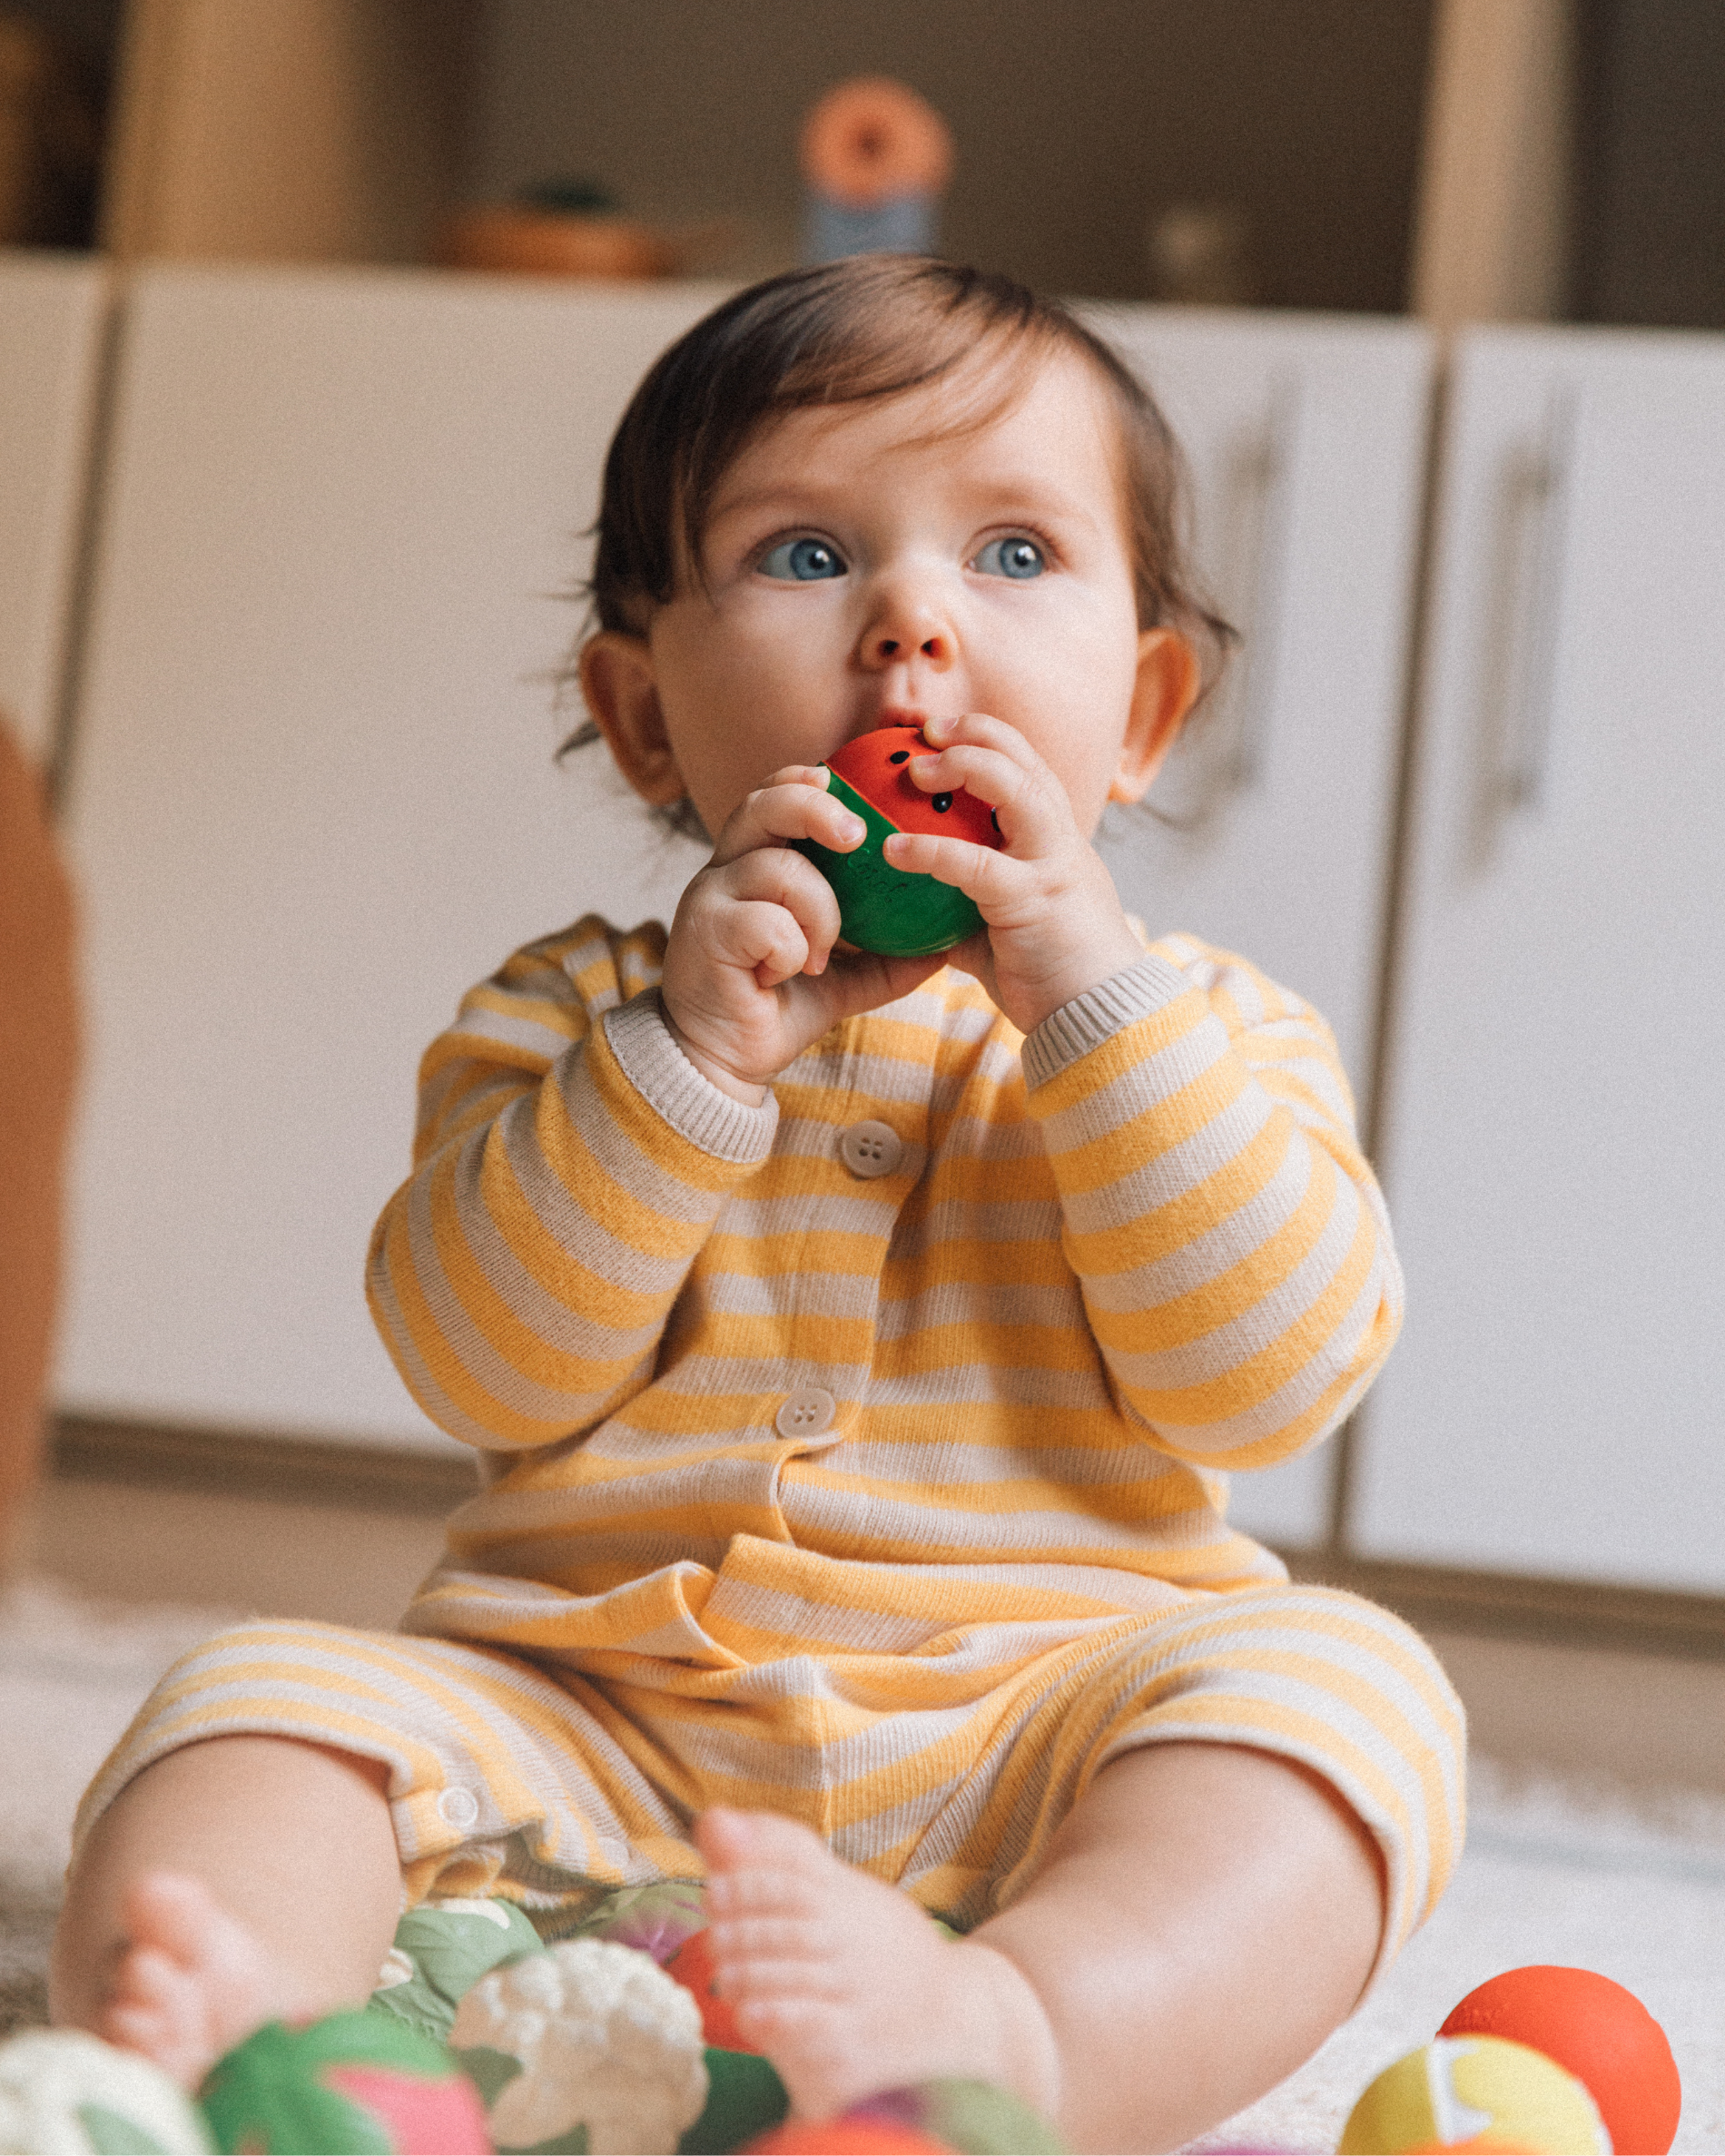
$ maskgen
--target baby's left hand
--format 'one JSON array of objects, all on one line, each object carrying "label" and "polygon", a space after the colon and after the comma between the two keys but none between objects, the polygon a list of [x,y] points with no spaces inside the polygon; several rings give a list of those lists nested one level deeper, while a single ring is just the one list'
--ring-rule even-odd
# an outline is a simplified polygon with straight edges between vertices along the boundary
[{"label": "baby's left hand", "polygon": [[988,924],[986,936],[972,937],[946,954],[948,961],[980,980],[1005,1016],[1027,1036],[1055,1009],[1143,957],[1143,946],[1129,924],[1109,872],[1078,823],[1065,789],[1020,732],[987,714],[968,714],[957,719],[930,720],[922,730],[933,753],[913,758],[907,769],[920,790],[932,793],[964,788],[996,810],[1005,845],[997,851],[956,839],[902,832],[886,841],[884,857],[899,870],[929,874],[971,896]]}]

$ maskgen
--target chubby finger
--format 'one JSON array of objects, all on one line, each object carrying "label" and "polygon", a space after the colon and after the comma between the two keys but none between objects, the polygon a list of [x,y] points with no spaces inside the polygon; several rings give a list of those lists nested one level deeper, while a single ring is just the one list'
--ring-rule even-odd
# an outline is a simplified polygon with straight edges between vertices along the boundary
[{"label": "chubby finger", "polygon": [[[946,747],[912,758],[908,767],[913,784],[928,794],[964,790],[989,805],[1009,849],[1021,854],[1039,854],[1069,839],[1074,827],[1070,801],[1047,763],[1016,730],[979,714],[956,722],[956,735]],[[987,739],[968,738],[973,733]]]},{"label": "chubby finger", "polygon": [[[773,986],[797,972],[823,972],[840,930],[840,904],[831,886],[809,860],[784,846],[768,844],[706,871],[691,885],[685,899],[690,928],[706,950],[721,963],[745,965],[755,970],[761,986]],[[746,932],[729,918],[742,910],[765,907],[785,916],[785,923],[764,945],[764,929],[757,919]]]},{"label": "chubby finger", "polygon": [[1009,907],[1020,891],[1027,871],[1023,863],[1007,853],[961,839],[902,831],[887,838],[882,850],[885,859],[894,868],[910,873],[923,874],[964,891],[993,924],[1000,910]]},{"label": "chubby finger", "polygon": [[811,839],[837,852],[849,852],[861,843],[867,832],[863,822],[826,790],[826,773],[821,767],[788,767],[749,793],[726,822],[714,851],[711,865],[721,866],[747,853],[795,840]]},{"label": "chubby finger", "polygon": [[970,746],[994,750],[1012,763],[1027,770],[1047,770],[1046,764],[1022,731],[988,714],[974,712],[925,722],[922,731],[931,753],[939,753],[953,748]]}]

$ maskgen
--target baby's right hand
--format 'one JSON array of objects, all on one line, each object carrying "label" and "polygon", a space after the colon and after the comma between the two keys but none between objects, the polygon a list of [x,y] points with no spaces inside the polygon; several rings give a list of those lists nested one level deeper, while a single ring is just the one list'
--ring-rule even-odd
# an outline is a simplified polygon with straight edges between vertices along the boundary
[{"label": "baby's right hand", "polygon": [[851,851],[865,835],[863,823],[827,793],[824,767],[790,766],[777,772],[744,799],[724,825],[712,858],[682,895],[669,934],[660,995],[670,1028],[687,1058],[722,1089],[749,1105],[759,1105],[766,1084],[838,1020],[906,995],[943,963],[941,955],[898,960],[833,948],[841,929],[839,901],[816,867],[785,842],[807,837],[837,852]]}]

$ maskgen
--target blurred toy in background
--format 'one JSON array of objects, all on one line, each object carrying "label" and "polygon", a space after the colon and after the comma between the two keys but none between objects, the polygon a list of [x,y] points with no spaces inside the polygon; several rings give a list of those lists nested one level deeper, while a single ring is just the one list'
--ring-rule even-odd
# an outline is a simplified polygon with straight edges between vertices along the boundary
[{"label": "blurred toy in background", "polygon": [[823,94],[805,116],[799,146],[801,167],[806,184],[803,259],[817,263],[864,252],[933,253],[937,251],[939,204],[951,175],[953,152],[951,133],[941,116],[918,93],[890,78],[866,75],[843,82]]},{"label": "blurred toy in background", "polygon": [[723,218],[665,228],[626,214],[617,197],[601,182],[586,177],[554,177],[524,184],[502,203],[469,207],[455,213],[446,225],[439,257],[443,266],[499,273],[626,281],[719,272],[742,241],[736,221]]},{"label": "blurred toy in background", "polygon": [[441,253],[446,266],[505,273],[638,280],[669,275],[676,264],[669,240],[653,228],[625,217],[615,196],[598,183],[585,180],[553,180],[523,186],[506,202],[466,209],[449,220]]},{"label": "blurred toy in background", "polygon": [[1147,225],[1146,239],[1150,296],[1162,303],[1213,307],[1254,305],[1259,297],[1254,266],[1250,220],[1244,211],[1224,204],[1177,203],[1153,213]]}]

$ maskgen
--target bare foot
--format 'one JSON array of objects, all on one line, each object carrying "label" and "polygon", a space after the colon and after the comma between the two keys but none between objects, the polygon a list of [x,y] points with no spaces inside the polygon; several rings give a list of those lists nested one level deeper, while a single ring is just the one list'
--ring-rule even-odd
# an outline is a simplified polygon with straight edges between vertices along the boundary
[{"label": "bare foot", "polygon": [[978,1942],[948,1940],[904,1894],[836,1859],[812,1831],[775,1814],[711,1809],[696,1822],[695,1839],[707,1864],[713,1964],[720,1994],[734,2002],[738,2025],[764,2053],[786,2084],[794,2114],[827,2119],[868,2094],[938,2077],[982,2079],[1010,2089],[1048,2117],[1057,2111],[1057,2058],[1047,2018],[1027,1978],[1003,1954]]},{"label": "bare foot", "polygon": [[219,1906],[200,1881],[177,1874],[155,1871],[138,1877],[122,1905],[125,1936],[111,1988],[96,2019],[94,2032],[113,2044],[142,2053],[189,2090],[196,2087],[212,2062],[265,2021],[293,2011],[294,2003],[282,1997],[273,1972],[253,1935]]}]

